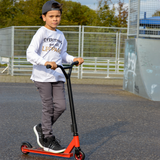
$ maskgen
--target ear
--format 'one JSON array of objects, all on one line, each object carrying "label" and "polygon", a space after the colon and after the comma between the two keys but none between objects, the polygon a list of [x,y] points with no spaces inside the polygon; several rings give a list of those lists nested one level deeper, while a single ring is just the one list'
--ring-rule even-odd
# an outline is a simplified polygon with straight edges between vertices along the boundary
[{"label": "ear", "polygon": [[46,21],[46,17],[47,16],[43,15],[42,16],[43,21]]}]

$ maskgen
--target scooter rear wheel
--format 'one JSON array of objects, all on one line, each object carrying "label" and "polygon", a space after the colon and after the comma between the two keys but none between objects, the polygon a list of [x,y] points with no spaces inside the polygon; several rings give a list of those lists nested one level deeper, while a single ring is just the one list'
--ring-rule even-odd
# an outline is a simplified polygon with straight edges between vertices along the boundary
[{"label": "scooter rear wheel", "polygon": [[22,142],[21,147],[22,148],[20,148],[22,153],[27,155],[29,152],[27,152],[23,151],[23,148],[32,148],[32,145],[28,142]]},{"label": "scooter rear wheel", "polygon": [[79,153],[74,155],[75,159],[76,160],[84,160],[85,159],[85,155],[83,151],[79,151]]}]

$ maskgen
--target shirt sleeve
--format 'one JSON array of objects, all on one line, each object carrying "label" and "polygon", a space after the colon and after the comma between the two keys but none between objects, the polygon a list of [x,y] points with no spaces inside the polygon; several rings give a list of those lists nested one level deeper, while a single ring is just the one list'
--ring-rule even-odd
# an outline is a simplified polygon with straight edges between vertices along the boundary
[{"label": "shirt sleeve", "polygon": [[43,65],[47,62],[46,61],[43,57],[40,56],[41,52],[40,54],[39,52],[41,45],[42,41],[43,43],[43,38],[42,33],[41,31],[37,31],[35,35],[33,37],[30,44],[27,49],[26,53],[27,57],[27,61],[33,64],[34,65]]},{"label": "shirt sleeve", "polygon": [[73,56],[68,54],[67,51],[67,42],[65,38],[64,40],[64,44],[61,51],[62,61],[62,63],[72,63],[74,58],[76,57]]}]

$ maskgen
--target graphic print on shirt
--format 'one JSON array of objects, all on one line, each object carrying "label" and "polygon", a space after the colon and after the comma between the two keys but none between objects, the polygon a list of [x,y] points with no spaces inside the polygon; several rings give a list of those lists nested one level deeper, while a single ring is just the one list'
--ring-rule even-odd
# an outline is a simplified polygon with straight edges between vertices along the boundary
[{"label": "graphic print on shirt", "polygon": [[60,53],[61,51],[61,49],[60,49],[62,45],[62,41],[58,40],[59,39],[49,38],[44,38],[43,43],[44,45],[42,47],[42,51],[48,52],[44,55],[46,55],[49,51],[54,51]]}]

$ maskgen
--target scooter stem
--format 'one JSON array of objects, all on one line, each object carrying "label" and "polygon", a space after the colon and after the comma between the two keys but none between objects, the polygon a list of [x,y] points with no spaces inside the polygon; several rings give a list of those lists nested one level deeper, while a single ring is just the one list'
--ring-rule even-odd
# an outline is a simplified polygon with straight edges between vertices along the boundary
[{"label": "scooter stem", "polygon": [[71,84],[70,80],[70,76],[68,76],[67,83],[68,93],[70,105],[71,116],[72,122],[73,136],[78,136],[78,132],[76,120],[75,112],[73,98]]},{"label": "scooter stem", "polygon": [[[70,106],[71,115],[72,123],[73,136],[78,136],[78,133],[76,119],[74,106],[73,97],[71,83],[70,79],[72,71],[73,66],[78,64],[80,62],[77,61],[73,62],[70,66],[62,67],[61,65],[57,65],[57,69],[58,67],[61,68],[62,71],[65,76],[66,80],[67,80],[67,84],[68,94]],[[49,65],[47,65],[46,68],[51,68],[51,66]],[[69,69],[68,73],[66,73],[65,69]]]}]

